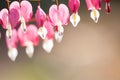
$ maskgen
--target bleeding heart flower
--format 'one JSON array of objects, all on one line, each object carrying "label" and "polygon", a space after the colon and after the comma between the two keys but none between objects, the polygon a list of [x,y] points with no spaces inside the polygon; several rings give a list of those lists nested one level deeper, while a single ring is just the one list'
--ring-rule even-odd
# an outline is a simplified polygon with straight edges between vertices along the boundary
[{"label": "bleeding heart flower", "polygon": [[28,24],[27,29],[25,33],[21,26],[18,30],[18,35],[20,42],[21,46],[27,47],[26,48],[26,52],[29,58],[30,56],[30,59],[33,55],[34,51],[34,46],[37,46],[39,42],[39,37],[37,31],[37,27],[34,25],[29,25]]},{"label": "bleeding heart flower", "polygon": [[54,45],[53,41],[54,35],[54,30],[52,25],[50,21],[48,20],[46,20],[43,25],[47,30],[47,34],[45,40],[44,38],[43,45],[42,46],[45,51],[49,53],[50,53]]},{"label": "bleeding heart flower", "polygon": [[110,0],[103,0],[106,2],[105,7],[107,13],[110,13],[111,10],[110,5]]},{"label": "bleeding heart flower", "polygon": [[8,30],[6,32],[8,33],[6,33],[9,38],[11,38],[12,34],[12,29],[14,29],[17,25],[19,21],[19,12],[14,8],[12,8],[9,12],[8,10],[4,8],[4,10],[3,8],[0,12],[0,20],[3,28]]},{"label": "bleeding heart flower", "polygon": [[[61,25],[67,25],[69,20],[69,11],[66,5],[62,4],[58,5],[60,6],[54,5],[52,5],[49,10],[49,16],[51,21],[53,25],[53,26],[57,26],[58,27],[58,31],[57,29],[55,33],[58,34],[57,37],[54,38],[57,40],[60,40],[56,38],[63,38],[61,36],[63,36],[64,30],[63,26]],[[63,35],[61,35],[61,34],[62,34]],[[60,41],[58,41],[58,42],[59,42]]]},{"label": "bleeding heart flower", "polygon": [[44,11],[39,7],[41,6],[38,6],[35,16],[36,22],[39,28],[38,31],[38,33],[42,39],[45,39],[47,34],[47,30],[43,25],[46,19],[46,15]]},{"label": "bleeding heart flower", "polygon": [[6,36],[6,40],[7,46],[9,50],[8,49],[8,54],[9,58],[13,61],[15,61],[16,58],[18,54],[17,47],[18,39],[17,35],[17,31],[14,29],[12,30],[12,34],[11,38],[8,38],[7,34]]},{"label": "bleeding heart flower", "polygon": [[97,23],[99,18],[100,14],[98,10],[102,9],[101,8],[101,1],[103,0],[86,0],[86,2],[88,10],[91,10],[90,16],[95,22],[96,23]]},{"label": "bleeding heart flower", "polygon": [[68,3],[68,5],[71,11],[72,11],[72,15],[70,17],[70,21],[75,28],[80,21],[80,16],[78,14],[78,10],[80,6],[80,1],[78,0],[69,0]]},{"label": "bleeding heart flower", "polygon": [[21,26],[25,32],[26,30],[26,22],[28,22],[31,18],[33,13],[32,10],[32,6],[30,2],[26,0],[21,1],[20,3],[17,1],[13,1],[10,6],[10,9],[15,8],[19,11],[20,16]]}]

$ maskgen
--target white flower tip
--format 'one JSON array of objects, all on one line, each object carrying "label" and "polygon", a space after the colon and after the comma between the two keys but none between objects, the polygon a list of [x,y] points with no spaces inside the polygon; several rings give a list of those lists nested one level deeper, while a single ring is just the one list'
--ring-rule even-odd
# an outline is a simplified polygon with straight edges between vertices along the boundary
[{"label": "white flower tip", "polygon": [[13,61],[15,61],[18,54],[18,52],[16,48],[12,48],[10,49],[9,49],[8,53],[8,57]]},{"label": "white flower tip", "polygon": [[33,58],[32,57],[34,53],[34,49],[33,45],[28,45],[30,46],[26,46],[26,54],[27,54],[29,58]]},{"label": "white flower tip", "polygon": [[27,28],[26,27],[25,19],[23,17],[19,18],[21,19],[21,27],[22,27],[24,32],[26,32]]},{"label": "white flower tip", "polygon": [[44,50],[48,53],[50,53],[54,45],[53,40],[46,40],[44,41],[42,46]]},{"label": "white flower tip", "polygon": [[47,34],[47,29],[44,27],[40,27],[38,31],[39,36],[43,39],[45,39]]},{"label": "white flower tip", "polygon": [[63,35],[59,35],[59,33],[57,32],[55,32],[55,40],[59,43],[62,41]]},{"label": "white flower tip", "polygon": [[76,27],[80,21],[80,15],[79,17],[78,12],[74,13],[70,16],[70,22],[72,23],[73,27]]},{"label": "white flower tip", "polygon": [[7,29],[6,34],[6,36],[10,39],[12,36],[12,30],[11,29]]},{"label": "white flower tip", "polygon": [[99,18],[100,14],[98,10],[95,9],[91,11],[90,15],[91,19],[93,19],[95,23],[97,23]]},{"label": "white flower tip", "polygon": [[31,57],[32,59],[32,57],[34,53],[34,47],[32,42],[31,41],[27,41],[26,44],[26,53],[30,59]]}]

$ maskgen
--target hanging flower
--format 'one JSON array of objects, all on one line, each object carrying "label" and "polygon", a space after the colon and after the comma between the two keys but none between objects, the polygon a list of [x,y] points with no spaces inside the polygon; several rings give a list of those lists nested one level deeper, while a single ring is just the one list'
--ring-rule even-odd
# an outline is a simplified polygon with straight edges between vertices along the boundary
[{"label": "hanging flower", "polygon": [[55,38],[58,42],[62,42],[61,41],[63,37],[64,30],[63,25],[67,25],[69,20],[69,11],[66,5],[62,4],[58,5],[60,6],[54,5],[52,5],[49,10],[49,16],[51,21],[53,25],[53,26],[57,27],[55,33]]},{"label": "hanging flower", "polygon": [[8,54],[9,58],[13,61],[15,61],[16,58],[18,54],[17,49],[17,45],[16,45],[18,41],[17,40],[17,31],[13,28],[17,27],[17,25],[19,21],[19,12],[14,8],[9,9],[9,11],[5,8],[1,10],[0,13],[0,22],[3,28],[6,29],[7,29],[6,34],[6,41],[8,49]]},{"label": "hanging flower", "polygon": [[26,47],[26,54],[29,55],[27,56],[31,58],[33,56],[34,50],[34,46],[37,46],[39,42],[39,37],[37,31],[37,27],[36,26],[31,24],[32,25],[28,25],[25,33],[21,26],[18,30],[18,35],[20,42],[21,46]]},{"label": "hanging flower", "polygon": [[26,22],[28,22],[31,18],[33,13],[32,10],[32,6],[30,2],[25,0],[21,1],[20,3],[17,1],[13,1],[10,6],[10,10],[11,8],[15,8],[19,11],[20,17],[20,19],[19,19],[21,23],[21,26],[25,32],[26,30]]},{"label": "hanging flower", "polygon": [[95,21],[93,22],[97,23],[99,18],[100,14],[98,10],[102,9],[101,8],[101,0],[86,0],[86,2],[88,10],[91,10],[90,17]]},{"label": "hanging flower", "polygon": [[45,51],[49,53],[50,53],[54,45],[53,41],[54,37],[54,30],[52,25],[49,19],[48,19],[44,22],[43,26],[47,29],[47,33],[45,38],[43,42],[43,45],[42,46]]},{"label": "hanging flower", "polygon": [[110,5],[110,0],[103,0],[106,2],[105,7],[107,13],[110,13],[111,10]]},{"label": "hanging flower", "polygon": [[15,61],[16,58],[18,54],[17,47],[18,39],[17,32],[14,28],[12,31],[12,34],[10,40],[7,36],[7,33],[6,36],[6,40],[7,46],[9,50],[8,49],[8,54],[9,58],[13,61]]},{"label": "hanging flower", "polygon": [[78,0],[69,0],[68,5],[71,11],[72,11],[72,15],[70,17],[70,21],[75,28],[80,21],[80,16],[78,14],[78,10],[80,6],[80,1]]},{"label": "hanging flower", "polygon": [[38,31],[38,33],[42,39],[45,39],[47,34],[47,30],[43,25],[46,19],[46,15],[44,11],[39,7],[41,6],[38,6],[35,16],[36,22],[39,28]]}]

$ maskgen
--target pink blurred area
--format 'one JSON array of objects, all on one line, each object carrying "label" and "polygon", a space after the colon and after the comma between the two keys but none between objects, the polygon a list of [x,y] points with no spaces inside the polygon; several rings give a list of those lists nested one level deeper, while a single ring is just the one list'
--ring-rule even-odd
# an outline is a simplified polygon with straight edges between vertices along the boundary
[{"label": "pink blurred area", "polygon": [[[81,17],[81,21],[76,28],[73,28],[72,24],[70,23],[65,27],[65,31],[63,39],[61,43],[57,43],[54,39],[55,44],[53,49],[51,53],[47,54],[42,48],[42,40],[37,48],[36,46],[35,48],[35,53],[32,59],[28,58],[25,52],[25,48],[21,48],[19,44],[18,49],[19,54],[15,62],[13,62],[8,58],[7,53],[7,49],[4,38],[5,34],[1,36],[2,40],[0,40],[0,80],[120,80],[120,13],[119,9],[120,5],[120,2],[116,0],[111,0],[111,13],[107,15],[104,8],[104,2],[102,5],[102,9],[100,12],[101,15],[97,24],[95,23],[90,19],[89,12],[86,7],[85,2],[82,4],[79,10],[79,14]],[[3,30],[2,35],[4,32]]]}]

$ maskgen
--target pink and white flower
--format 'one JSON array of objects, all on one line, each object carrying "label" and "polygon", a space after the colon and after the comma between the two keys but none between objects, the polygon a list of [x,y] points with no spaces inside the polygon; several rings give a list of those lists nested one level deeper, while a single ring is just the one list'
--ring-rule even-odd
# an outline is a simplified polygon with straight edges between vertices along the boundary
[{"label": "pink and white flower", "polygon": [[80,21],[80,16],[78,14],[78,10],[80,6],[80,1],[78,0],[69,0],[68,5],[72,13],[72,15],[70,17],[70,21],[74,27],[76,27]]},{"label": "pink and white flower", "polygon": [[86,0],[86,2],[88,10],[91,10],[90,17],[95,21],[93,22],[97,23],[100,16],[100,14],[98,10],[101,10],[101,1],[103,0]]},{"label": "pink and white flower", "polygon": [[53,38],[54,40],[54,30],[52,25],[50,21],[49,20],[49,19],[45,21],[43,25],[47,30],[47,33],[45,38],[43,42],[43,45],[42,46],[45,51],[49,53],[50,53],[54,45]]},{"label": "pink and white flower", "polygon": [[21,26],[18,30],[18,35],[20,42],[21,46],[26,47],[26,54],[29,55],[27,56],[31,58],[33,56],[34,52],[34,46],[37,46],[39,42],[39,38],[38,34],[37,30],[38,31],[36,26],[31,24],[32,25],[28,25],[25,33]]},{"label": "pink and white flower", "polygon": [[63,37],[64,30],[63,25],[67,25],[69,20],[69,11],[66,5],[62,4],[58,5],[60,6],[54,5],[52,5],[49,10],[49,16],[51,21],[54,27],[55,25],[57,28],[57,30],[55,32],[55,38],[58,42],[62,42],[61,41]]},{"label": "pink and white flower", "polygon": [[20,18],[19,19],[21,23],[21,26],[25,32],[26,30],[26,22],[28,22],[31,18],[33,13],[32,10],[32,6],[30,2],[26,0],[21,1],[20,3],[17,1],[13,1],[10,6],[10,9],[15,8],[19,11]]},{"label": "pink and white flower", "polygon": [[13,8],[12,7],[9,11],[5,8],[1,10],[0,13],[0,22],[3,28],[6,29],[7,29],[6,34],[6,40],[7,46],[9,50],[8,49],[8,54],[9,58],[13,61],[15,61],[16,58],[18,54],[17,47],[17,45],[16,45],[18,41],[17,36],[17,31],[13,28],[17,27],[17,25],[19,21],[19,13],[17,9]]},{"label": "pink and white flower", "polygon": [[37,26],[38,24],[39,30],[38,28],[38,33],[42,39],[45,39],[47,34],[47,30],[43,25],[46,20],[46,15],[44,11],[39,7],[41,6],[38,6],[35,16]]}]

